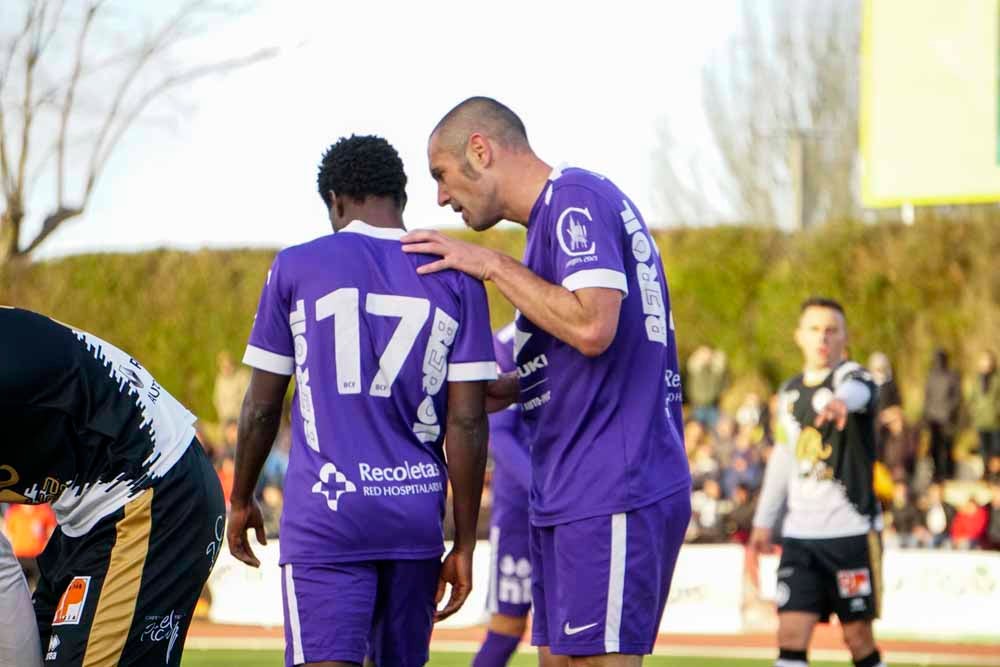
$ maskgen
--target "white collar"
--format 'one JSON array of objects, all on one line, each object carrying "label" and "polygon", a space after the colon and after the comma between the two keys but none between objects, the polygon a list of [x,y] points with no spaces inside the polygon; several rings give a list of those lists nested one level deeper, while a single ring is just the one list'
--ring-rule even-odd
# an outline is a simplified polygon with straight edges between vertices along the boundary
[{"label": "white collar", "polygon": [[385,240],[400,240],[407,232],[407,230],[398,228],[392,228],[374,227],[360,220],[355,219],[339,231],[341,232],[355,233],[374,238]]},{"label": "white collar", "polygon": [[548,181],[554,181],[558,179],[562,174],[562,172],[571,167],[567,162],[562,162],[553,168],[548,177]]}]

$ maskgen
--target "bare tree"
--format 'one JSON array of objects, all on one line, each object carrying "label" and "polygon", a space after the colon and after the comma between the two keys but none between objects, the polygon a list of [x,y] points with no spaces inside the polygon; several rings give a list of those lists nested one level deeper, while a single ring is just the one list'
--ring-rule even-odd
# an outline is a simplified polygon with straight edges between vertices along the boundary
[{"label": "bare tree", "polygon": [[860,211],[858,180],[858,79],[860,28],[859,0],[812,0],[808,2],[743,2],[741,29],[703,71],[703,106],[715,149],[714,155],[686,156],[668,123],[662,127],[656,166],[661,187],[661,204],[679,221],[721,219],[784,225],[808,224],[855,215]]},{"label": "bare tree", "polygon": [[[244,10],[203,0],[184,0],[169,12],[151,2],[146,8],[155,7],[153,15],[139,15],[142,4],[110,3],[106,1],[23,0],[19,8],[11,7],[12,0],[5,0],[0,23],[11,31],[0,30],[0,176],[4,205],[0,221],[0,267],[16,258],[29,256],[68,220],[83,214],[107,165],[126,132],[160,99],[202,77],[224,73],[273,56],[274,48],[211,62],[190,62],[190,49],[194,40]],[[37,215],[38,229],[30,238],[24,238],[30,209],[39,198],[34,194],[40,183],[54,188],[48,205]]]}]

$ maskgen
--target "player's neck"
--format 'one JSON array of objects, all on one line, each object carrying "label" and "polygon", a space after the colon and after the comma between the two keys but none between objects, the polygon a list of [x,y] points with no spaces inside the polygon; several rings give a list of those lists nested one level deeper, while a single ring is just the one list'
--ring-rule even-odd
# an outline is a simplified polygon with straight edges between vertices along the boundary
[{"label": "player's neck", "polygon": [[806,384],[812,386],[823,382],[834,368],[829,365],[809,365],[807,364],[803,371],[803,378]]},{"label": "player's neck", "polygon": [[504,219],[527,226],[534,205],[544,188],[552,171],[552,167],[537,157],[533,152],[519,159],[515,169],[509,171],[510,175],[504,189],[509,193],[503,213]]},{"label": "player's neck", "polygon": [[405,229],[401,210],[391,198],[381,198],[377,199],[369,198],[363,203],[344,207],[343,216],[339,219],[342,223],[340,227],[335,226],[335,231],[339,231],[353,221],[359,220],[372,227]]}]

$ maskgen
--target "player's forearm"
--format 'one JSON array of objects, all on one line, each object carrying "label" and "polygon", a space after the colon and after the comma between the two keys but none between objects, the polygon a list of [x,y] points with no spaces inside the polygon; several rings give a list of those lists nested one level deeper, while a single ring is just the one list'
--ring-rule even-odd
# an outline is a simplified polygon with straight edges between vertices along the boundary
[{"label": "player's forearm", "polygon": [[[608,328],[601,318],[608,314],[590,312],[573,292],[560,285],[550,283],[534,273],[519,261],[498,252],[495,261],[487,268],[486,279],[492,280],[503,295],[530,321],[550,334],[588,356],[597,356],[603,352],[611,342],[607,335]],[[612,334],[617,327],[617,316],[615,318]]]},{"label": "player's forearm", "polygon": [[234,481],[231,496],[231,503],[236,506],[249,504],[260,473],[276,438],[279,428],[282,409],[282,402],[254,402],[248,392],[241,407],[234,467]]},{"label": "player's forearm", "polygon": [[455,548],[460,549],[473,549],[476,538],[476,528],[479,512],[485,471],[488,434],[488,423],[484,412],[479,415],[463,417],[450,415],[447,428],[446,445],[449,475],[453,494],[453,513],[455,524]]},{"label": "player's forearm", "polygon": [[488,413],[493,413],[505,409],[518,400],[519,394],[519,379],[516,371],[501,375],[497,380],[489,382],[487,392],[487,396],[486,409]]}]

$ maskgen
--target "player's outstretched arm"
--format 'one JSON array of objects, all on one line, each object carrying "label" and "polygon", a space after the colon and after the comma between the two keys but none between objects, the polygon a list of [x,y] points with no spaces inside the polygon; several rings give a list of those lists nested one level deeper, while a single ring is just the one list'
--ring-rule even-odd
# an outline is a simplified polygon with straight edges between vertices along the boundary
[{"label": "player's outstretched arm", "polygon": [[259,561],[254,554],[247,536],[247,529],[254,529],[258,543],[264,545],[266,541],[260,509],[253,497],[253,491],[262,468],[278,433],[283,401],[290,377],[254,368],[241,409],[235,458],[234,481],[230,499],[231,505],[227,533],[230,552],[239,560],[254,567],[259,567]]},{"label": "player's outstretched arm", "polygon": [[481,280],[491,280],[501,292],[523,315],[537,326],[576,349],[584,355],[594,357],[604,352],[613,340],[617,330],[622,294],[618,290],[600,287],[586,288],[573,291],[544,280],[520,262],[502,253],[452,238],[434,230],[415,230],[402,237],[403,251],[440,255],[443,259],[418,267],[418,273],[427,273],[451,268],[461,271]]},{"label": "player's outstretched arm", "polygon": [[445,447],[452,490],[455,527],[455,539],[453,548],[443,563],[436,599],[437,604],[443,598],[446,582],[452,585],[451,596],[445,608],[436,613],[435,621],[446,618],[456,612],[466,600],[472,588],[472,556],[476,541],[476,530],[485,471],[488,436],[488,422],[486,416],[486,382],[451,382],[448,388],[448,418]]}]

